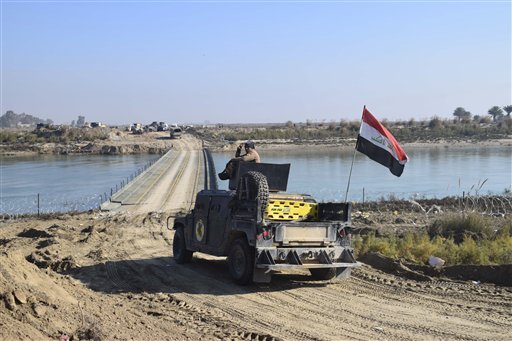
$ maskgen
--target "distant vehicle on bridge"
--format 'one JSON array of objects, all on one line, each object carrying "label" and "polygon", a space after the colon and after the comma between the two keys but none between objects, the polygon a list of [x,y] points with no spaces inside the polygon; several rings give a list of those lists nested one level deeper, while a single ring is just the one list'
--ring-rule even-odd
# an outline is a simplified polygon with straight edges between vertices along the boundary
[{"label": "distant vehicle on bridge", "polygon": [[170,131],[170,138],[173,139],[181,138],[182,133],[182,129],[178,127],[174,128],[171,128]]}]

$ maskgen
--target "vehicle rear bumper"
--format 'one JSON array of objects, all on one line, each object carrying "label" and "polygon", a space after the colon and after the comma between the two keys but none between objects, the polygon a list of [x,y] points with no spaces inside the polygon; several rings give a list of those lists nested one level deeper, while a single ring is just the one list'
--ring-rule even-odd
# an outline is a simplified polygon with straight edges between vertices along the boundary
[{"label": "vehicle rear bumper", "polygon": [[356,262],[354,263],[337,263],[323,264],[317,263],[299,264],[301,265],[295,264],[256,264],[256,268],[262,269],[275,270],[283,269],[304,268],[309,268],[307,269],[314,268],[349,268],[361,266],[361,262]]},{"label": "vehicle rear bumper", "polygon": [[352,249],[341,246],[332,246],[330,247],[259,247],[256,248],[256,268],[265,269],[303,268],[329,268],[352,267],[360,266],[360,263],[355,260]]}]

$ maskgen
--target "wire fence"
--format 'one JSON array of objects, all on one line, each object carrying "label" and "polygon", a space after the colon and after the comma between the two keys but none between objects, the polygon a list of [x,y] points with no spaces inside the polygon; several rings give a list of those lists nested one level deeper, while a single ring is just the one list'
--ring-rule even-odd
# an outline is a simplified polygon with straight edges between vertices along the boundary
[{"label": "wire fence", "polygon": [[148,162],[140,168],[136,170],[136,171],[120,181],[120,182],[116,183],[114,187],[111,187],[109,192],[105,191],[104,193],[100,194],[100,199],[97,209],[103,203],[109,201],[114,194],[118,192],[126,186],[140,175],[146,171],[157,162],[161,158],[157,158],[159,159],[152,160]]},{"label": "wire fence", "polygon": [[356,209],[360,209],[382,213],[388,211],[417,211],[423,213],[428,216],[437,214],[444,211],[464,213],[476,213],[500,217],[508,216],[512,214],[512,195],[508,194],[502,195],[489,195],[469,194],[463,192],[458,196],[452,196],[441,198],[401,199],[392,197],[369,201],[355,202]]}]

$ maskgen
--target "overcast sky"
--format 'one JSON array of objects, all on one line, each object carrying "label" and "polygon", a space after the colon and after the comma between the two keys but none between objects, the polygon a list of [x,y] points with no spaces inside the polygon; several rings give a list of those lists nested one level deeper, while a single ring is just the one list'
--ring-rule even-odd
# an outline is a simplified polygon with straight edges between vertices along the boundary
[{"label": "overcast sky", "polygon": [[434,116],[451,117],[455,108],[460,106],[474,114],[485,115],[490,107],[511,105],[511,1],[460,2],[420,1],[411,2],[277,1],[116,2],[1,1],[2,114],[9,110],[52,119],[58,123],[69,123],[84,114],[87,121],[99,121],[112,124],[159,121],[183,123],[221,123],[352,120],[359,119],[365,104],[378,119],[426,119]]}]

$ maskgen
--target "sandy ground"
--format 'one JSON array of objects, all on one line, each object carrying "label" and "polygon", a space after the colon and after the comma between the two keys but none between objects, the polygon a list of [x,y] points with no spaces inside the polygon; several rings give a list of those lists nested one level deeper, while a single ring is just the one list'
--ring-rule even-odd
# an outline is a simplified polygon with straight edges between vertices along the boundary
[{"label": "sandy ground", "polygon": [[163,176],[147,194],[141,204],[113,212],[98,212],[59,216],[42,219],[30,218],[0,222],[0,340],[57,340],[66,333],[72,340],[188,340],[211,339],[256,340],[307,340],[444,339],[509,340],[512,333],[512,288],[466,282],[436,280],[419,282],[383,272],[365,265],[357,269],[349,280],[313,281],[306,272],[298,271],[275,274],[270,284],[241,287],[231,283],[224,259],[197,254],[189,265],[177,265],[172,257],[173,232],[166,228],[167,219],[180,210],[188,210],[196,189],[201,186],[200,142],[184,137],[173,146],[181,155],[180,161]]}]

